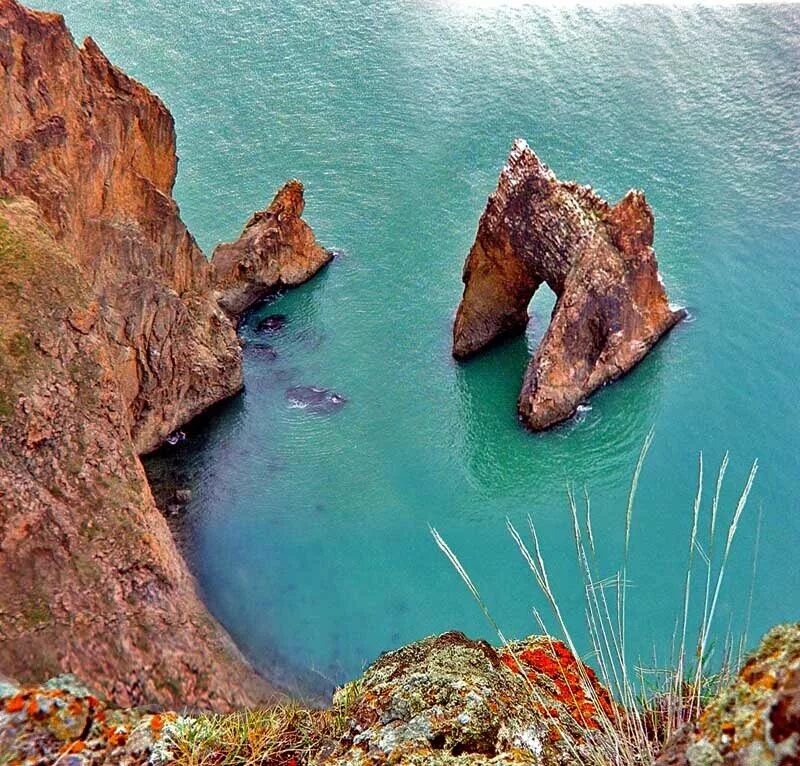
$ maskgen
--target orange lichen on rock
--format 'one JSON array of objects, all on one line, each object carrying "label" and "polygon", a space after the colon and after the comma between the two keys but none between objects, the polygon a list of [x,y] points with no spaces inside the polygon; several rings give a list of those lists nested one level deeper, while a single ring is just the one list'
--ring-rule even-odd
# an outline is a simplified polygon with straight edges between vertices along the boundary
[{"label": "orange lichen on rock", "polygon": [[[16,762],[29,766],[54,762],[71,763],[67,756],[92,753],[89,762],[95,766],[116,766],[121,763],[131,766],[143,766],[163,739],[166,725],[176,719],[175,714],[167,712],[151,715],[139,709],[117,709],[93,695],[72,676],[61,676],[40,687],[20,688],[10,684],[0,684],[0,760],[3,764]],[[78,759],[74,763],[83,764],[84,760]]]},{"label": "orange lichen on rock", "polygon": [[502,662],[514,672],[526,675],[529,680],[539,684],[543,675],[551,680],[555,687],[557,700],[564,705],[576,722],[588,728],[599,729],[603,719],[614,720],[618,713],[607,689],[600,684],[593,670],[578,660],[563,642],[545,638],[534,638],[535,644],[517,651],[504,651],[500,656]]},{"label": "orange lichen on rock", "polygon": [[582,668],[565,646],[547,637],[532,638],[511,645],[511,652],[496,649],[483,641],[474,641],[455,631],[423,640],[384,655],[369,668],[355,688],[343,689],[340,696],[348,698],[350,729],[324,763],[333,766],[394,763],[444,765],[498,763],[567,763],[575,748],[586,742],[604,714],[614,715],[610,696],[587,670],[588,686],[582,685]]},{"label": "orange lichen on rock", "polygon": [[25,695],[21,694],[18,694],[6,701],[4,707],[6,712],[11,713],[15,713],[21,711],[25,705]]},{"label": "orange lichen on rock", "polygon": [[775,627],[765,636],[759,648],[742,667],[735,681],[716,696],[705,709],[697,722],[678,731],[667,744],[656,762],[656,766],[691,766],[702,755],[704,763],[731,766],[787,766],[800,763],[800,623]]}]

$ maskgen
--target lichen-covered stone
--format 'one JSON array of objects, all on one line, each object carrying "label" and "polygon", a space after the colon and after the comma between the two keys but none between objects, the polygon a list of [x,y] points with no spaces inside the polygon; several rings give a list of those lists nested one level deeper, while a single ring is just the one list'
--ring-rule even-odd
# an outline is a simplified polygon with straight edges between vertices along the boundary
[{"label": "lichen-covered stone", "polygon": [[757,650],[742,667],[735,682],[719,694],[704,711],[697,725],[680,731],[667,746],[657,762],[657,766],[793,766],[800,764],[800,624],[777,626],[767,634]]},{"label": "lichen-covered stone", "polygon": [[82,766],[141,766],[157,763],[157,756],[165,752],[163,737],[169,726],[177,717],[174,713],[154,714],[135,709],[123,710],[115,709],[72,678],[66,676],[53,679],[40,687],[3,688],[0,692],[0,755],[5,763],[27,766],[55,763]]},{"label": "lichen-covered stone", "polygon": [[453,353],[458,359],[470,356],[501,337],[522,332],[528,321],[528,304],[539,287],[545,282],[558,297],[550,324],[525,373],[518,404],[521,420],[533,430],[545,429],[571,416],[591,392],[629,371],[685,313],[670,309],[653,250],[653,215],[641,191],[631,191],[613,207],[590,188],[560,181],[523,140],[516,141],[499,178],[497,187],[489,199],[463,270],[464,291],[453,328]]},{"label": "lichen-covered stone", "polygon": [[[354,699],[349,703],[350,730],[331,754],[319,761],[332,766],[372,766],[376,764],[443,764],[492,763],[566,764],[575,762],[580,751],[589,745],[598,716],[612,712],[610,698],[589,670],[589,690],[578,668],[583,668],[562,643],[545,637],[532,638],[499,651],[482,641],[474,641],[455,631],[424,640],[383,655],[364,674],[355,690],[343,690]],[[598,699],[606,710],[598,712],[593,703]]]}]

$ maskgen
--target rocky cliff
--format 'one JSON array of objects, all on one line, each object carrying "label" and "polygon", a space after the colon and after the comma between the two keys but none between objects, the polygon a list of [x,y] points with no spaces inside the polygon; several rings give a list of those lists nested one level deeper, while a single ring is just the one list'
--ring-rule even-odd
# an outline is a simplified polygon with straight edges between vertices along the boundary
[{"label": "rocky cliff", "polygon": [[269,691],[236,655],[195,594],[193,582],[154,503],[130,434],[128,411],[116,374],[114,356],[99,302],[71,254],[51,237],[34,202],[23,198],[0,203],[0,623],[0,668],[23,680],[39,680],[64,670],[78,673],[124,704],[159,701],[171,705],[195,705],[224,708],[257,700]]},{"label": "rocky cliff", "polygon": [[[78,673],[125,705],[144,702],[225,708],[267,697],[271,692],[239,656],[197,598],[193,582],[154,503],[137,455],[157,447],[166,435],[211,404],[237,392],[242,386],[241,354],[233,318],[217,302],[215,273],[181,220],[172,192],[177,163],[173,119],[159,99],[109,63],[92,39],[77,48],[59,15],[28,10],[13,0],[0,0],[0,461],[0,667],[24,681],[68,670]],[[292,200],[275,218],[291,232],[281,240],[281,272],[298,282],[325,262],[308,228],[302,221],[302,187],[294,182],[278,198]],[[272,257],[271,249],[234,245],[221,293],[238,290],[259,258]],[[270,241],[270,227],[255,223],[246,230],[248,244],[257,231]],[[303,247],[316,247],[311,259]]]},{"label": "rocky cliff", "polygon": [[597,388],[629,371],[685,313],[670,309],[653,250],[653,215],[641,191],[631,191],[613,207],[588,187],[559,181],[523,140],[516,141],[485,209],[463,271],[464,292],[454,323],[453,353],[456,358],[467,358],[500,338],[521,332],[528,322],[527,306],[540,285],[547,283],[558,299],[548,328],[525,373],[518,408],[522,421],[533,430],[545,429],[571,416],[582,401]]},{"label": "rocky cliff", "polygon": [[242,385],[238,343],[233,329],[209,295],[210,266],[181,220],[171,193],[177,167],[173,120],[162,102],[145,88],[111,65],[91,38],[76,48],[60,16],[29,11],[11,0],[1,0],[0,17],[0,195],[25,195],[38,204],[44,222],[84,271],[102,308],[123,397],[129,410],[133,436],[138,452],[154,448],[177,426],[221,398],[235,393]]}]

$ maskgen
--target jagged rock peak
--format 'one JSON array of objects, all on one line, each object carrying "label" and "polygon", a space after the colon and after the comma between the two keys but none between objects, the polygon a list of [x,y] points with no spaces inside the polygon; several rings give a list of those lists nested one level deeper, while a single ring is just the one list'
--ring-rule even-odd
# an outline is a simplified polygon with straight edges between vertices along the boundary
[{"label": "jagged rock peak", "polygon": [[568,418],[592,391],[630,370],[685,313],[670,309],[653,250],[653,215],[642,191],[631,190],[613,207],[590,187],[559,180],[523,140],[517,139],[479,222],[477,234],[463,269],[464,292],[454,323],[453,353],[456,358],[466,358],[503,337],[522,332],[529,321],[528,305],[536,290],[545,282],[558,298],[548,330],[527,369],[518,405],[521,420],[536,431]]},{"label": "jagged rock peak", "polygon": [[293,179],[287,182],[278,192],[268,207],[254,214],[249,220],[239,238],[235,242],[221,244],[215,249],[212,260],[220,305],[232,316],[237,317],[261,299],[283,287],[297,285],[307,280],[332,259],[332,253],[317,243],[313,231],[302,218],[304,207],[304,189],[301,182]]}]

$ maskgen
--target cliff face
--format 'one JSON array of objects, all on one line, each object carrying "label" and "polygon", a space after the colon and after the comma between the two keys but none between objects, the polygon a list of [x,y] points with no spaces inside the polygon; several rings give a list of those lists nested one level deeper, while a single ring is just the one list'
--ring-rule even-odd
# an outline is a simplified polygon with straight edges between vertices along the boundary
[{"label": "cliff face", "polygon": [[535,291],[545,282],[558,298],[547,332],[526,371],[518,405],[520,417],[533,430],[545,429],[571,416],[589,393],[630,370],[685,313],[670,309],[653,250],[653,215],[641,192],[631,191],[613,208],[589,187],[560,182],[523,141],[517,140],[479,223],[476,239],[466,261],[463,276],[465,287],[454,325],[453,355],[460,359],[472,355],[503,336],[521,332],[528,321],[527,307]]},{"label": "cliff face", "polygon": [[100,306],[82,272],[42,224],[40,212],[30,199],[0,202],[0,562],[0,667],[22,680],[39,680],[66,670],[88,678],[123,705],[156,701],[177,706],[185,704],[223,708],[255,701],[269,691],[235,653],[196,595],[191,577],[175,547],[166,523],[156,508],[130,435],[128,416]]},{"label": "cliff face", "polygon": [[[211,404],[238,391],[242,385],[241,354],[233,319],[217,304],[214,272],[181,220],[171,193],[177,163],[172,117],[158,98],[110,64],[90,38],[78,49],[59,15],[27,10],[13,0],[0,0],[0,669],[26,682],[66,671],[78,673],[122,704],[153,703],[224,708],[258,701],[273,694],[242,659],[196,596],[194,584],[154,503],[138,455],[159,445],[166,435]],[[293,253],[300,264],[294,282],[311,275],[322,259],[309,263],[306,244],[316,245],[310,229],[301,220],[302,186],[289,184],[290,216],[276,216],[290,228],[281,250],[281,273],[290,274]],[[250,275],[230,257],[224,290],[238,289],[237,274]],[[233,248],[238,256],[252,257],[249,247]]]},{"label": "cliff face", "polygon": [[177,166],[173,120],[161,100],[110,64],[91,38],[77,49],[60,16],[29,11],[11,0],[0,0],[0,195],[24,195],[37,202],[46,225],[83,268],[103,310],[122,393],[130,414],[134,441],[139,452],[155,448],[172,430],[214,402],[241,389],[240,351],[233,329],[209,294],[211,269],[180,217],[171,193]]}]

